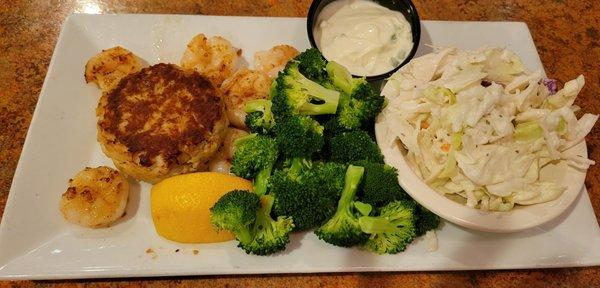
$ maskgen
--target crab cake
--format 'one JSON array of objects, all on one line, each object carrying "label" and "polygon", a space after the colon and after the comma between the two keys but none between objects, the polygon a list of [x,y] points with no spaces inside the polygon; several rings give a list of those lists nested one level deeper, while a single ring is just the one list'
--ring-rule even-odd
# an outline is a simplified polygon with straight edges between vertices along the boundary
[{"label": "crab cake", "polygon": [[157,64],[125,77],[110,91],[103,93],[97,109],[98,123],[98,139],[105,154],[112,159],[118,169],[136,179],[154,183],[171,176],[204,169],[208,160],[215,154],[226,132],[228,122],[225,112],[225,106],[218,91],[206,78],[191,70],[184,70],[173,64]]}]

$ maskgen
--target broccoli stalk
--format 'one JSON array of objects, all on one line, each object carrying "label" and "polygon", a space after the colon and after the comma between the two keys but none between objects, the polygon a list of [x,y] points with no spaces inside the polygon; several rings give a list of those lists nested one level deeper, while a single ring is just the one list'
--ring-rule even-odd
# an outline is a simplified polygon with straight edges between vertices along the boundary
[{"label": "broccoli stalk", "polygon": [[302,74],[299,70],[299,63],[296,61],[290,61],[282,72],[277,76],[275,87],[272,91],[271,99],[273,104],[273,112],[276,117],[283,117],[296,114],[305,115],[312,115],[335,114],[337,109],[340,93],[335,90],[328,89],[309,79]]},{"label": "broccoli stalk", "polygon": [[286,175],[295,180],[299,178],[301,175],[301,173],[311,168],[312,166],[312,161],[302,158],[296,157],[291,159],[289,168],[286,169]]},{"label": "broccoli stalk", "polygon": [[234,190],[221,197],[210,210],[211,212],[211,221],[216,230],[228,230],[234,234],[239,243],[238,246],[249,254],[266,255],[284,250],[289,240],[289,233],[294,227],[292,220],[288,217],[280,217],[276,220],[273,220],[270,215],[274,199],[270,196],[260,196],[247,190]]},{"label": "broccoli stalk", "polygon": [[267,192],[269,178],[271,177],[272,168],[274,163],[271,163],[270,165],[259,171],[255,179],[254,180],[254,193],[255,193],[260,196],[261,195],[265,195]]},{"label": "broccoli stalk", "polygon": [[272,219],[270,215],[273,204],[273,197],[268,195],[260,198],[261,205],[257,212],[256,221],[252,229],[253,238],[251,242],[240,242],[240,247],[248,253],[259,255],[267,255],[284,250],[289,240],[289,234],[292,230],[294,226],[291,218],[287,217],[280,217],[276,220]]},{"label": "broccoli stalk", "polygon": [[333,61],[329,61],[326,66],[326,70],[329,77],[334,86],[335,86],[348,95],[350,95],[361,85],[367,83],[365,78],[353,78],[347,69],[341,65]]},{"label": "broccoli stalk", "polygon": [[245,119],[245,123],[251,132],[261,134],[269,134],[276,123],[271,109],[272,104],[270,100],[262,99],[257,99],[247,103],[244,109],[245,112],[248,113]]},{"label": "broccoli stalk", "polygon": [[410,201],[394,201],[380,209],[380,215],[375,217],[371,216],[361,216],[358,221],[363,232],[371,235],[363,246],[368,250],[381,254],[395,254],[404,251],[408,245],[412,242],[416,235],[415,230],[416,211],[414,202]]},{"label": "broccoli stalk", "polygon": [[353,203],[357,188],[364,172],[364,167],[350,165],[346,171],[344,188],[335,213],[333,217],[315,231],[315,233],[318,237],[326,242],[337,246],[348,247],[364,243],[368,239],[368,235],[361,230],[358,219],[354,211]]}]

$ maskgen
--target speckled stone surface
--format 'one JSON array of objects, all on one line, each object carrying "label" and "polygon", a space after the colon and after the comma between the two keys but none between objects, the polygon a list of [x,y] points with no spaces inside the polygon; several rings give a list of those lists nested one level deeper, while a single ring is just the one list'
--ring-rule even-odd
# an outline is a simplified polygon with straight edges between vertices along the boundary
[{"label": "speckled stone surface", "polygon": [[[310,4],[309,0],[252,0],[224,1],[181,0],[175,1],[153,0],[16,0],[0,2],[0,216],[4,209],[12,179],[21,151],[24,140],[62,23],[70,13],[166,13],[220,15],[288,16],[305,16]],[[422,19],[435,20],[512,21],[523,21],[528,24],[548,75],[563,83],[583,72],[587,82],[576,103],[588,112],[600,114],[600,0],[415,0]],[[74,286],[112,287],[123,286],[170,287],[399,287],[600,287],[600,267],[587,268],[508,271],[415,273],[385,273],[255,276],[198,277],[143,280],[47,281],[31,282],[1,282],[0,287]],[[590,168],[586,183],[597,218],[600,214],[600,164]],[[587,139],[591,159],[600,159],[600,124],[596,126]]]}]

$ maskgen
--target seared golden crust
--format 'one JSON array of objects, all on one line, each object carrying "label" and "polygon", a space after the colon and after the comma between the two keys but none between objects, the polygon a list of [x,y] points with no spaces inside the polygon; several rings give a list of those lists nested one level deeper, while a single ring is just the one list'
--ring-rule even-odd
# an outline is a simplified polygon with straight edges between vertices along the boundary
[{"label": "seared golden crust", "polygon": [[60,203],[60,209],[63,215],[68,221],[84,226],[96,228],[109,226],[124,215],[129,193],[129,185],[126,179],[117,171],[105,166],[101,166],[96,168],[87,167],[73,178],[69,180],[69,186],[66,191],[62,196]]},{"label": "seared golden crust", "polygon": [[98,137],[104,151],[113,160],[118,168],[137,179],[154,183],[172,175],[193,171],[206,162],[215,152],[223,139],[227,122],[224,111],[224,105],[218,90],[213,87],[210,82],[196,72],[183,70],[172,64],[157,64],[125,77],[113,90],[103,94],[97,110],[98,118]]}]

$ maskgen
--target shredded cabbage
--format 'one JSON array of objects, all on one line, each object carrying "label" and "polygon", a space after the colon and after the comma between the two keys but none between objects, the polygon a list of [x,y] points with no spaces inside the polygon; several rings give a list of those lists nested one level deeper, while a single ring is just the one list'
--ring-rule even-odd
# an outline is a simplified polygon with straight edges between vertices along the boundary
[{"label": "shredded cabbage", "polygon": [[598,115],[585,114],[578,120],[574,114],[579,108],[572,104],[585,83],[583,75],[566,83],[561,90],[556,89],[556,81],[544,78],[542,70],[528,71],[517,55],[504,49],[497,48],[472,51],[460,51],[454,48],[448,48],[443,50],[414,59],[391,77],[383,92],[389,102],[384,110],[380,121],[392,135],[386,137],[388,147],[395,147],[397,139],[406,151],[406,160],[416,173],[438,192],[473,208],[495,211],[509,211],[516,205],[529,205],[554,200],[564,192],[565,188],[551,182],[540,180],[540,169],[552,161],[562,161],[578,169],[586,169],[596,162],[581,156],[567,156],[566,150],[583,141],[598,119]]}]

